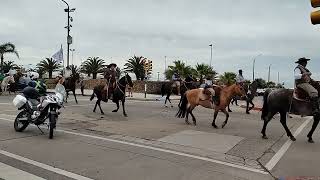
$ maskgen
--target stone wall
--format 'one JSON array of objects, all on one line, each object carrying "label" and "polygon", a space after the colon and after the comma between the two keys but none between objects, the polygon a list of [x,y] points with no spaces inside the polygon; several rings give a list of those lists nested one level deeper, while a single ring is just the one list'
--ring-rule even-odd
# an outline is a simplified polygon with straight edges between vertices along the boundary
[{"label": "stone wall", "polygon": [[[161,81],[133,81],[133,92],[144,93],[144,88],[146,83],[147,85],[147,93],[150,94],[161,94],[161,88],[162,84],[167,83],[169,82]],[[91,79],[89,80],[84,80],[84,83],[85,89],[93,89],[96,85],[105,84],[105,80],[101,79]],[[54,79],[47,79],[45,80],[48,89],[54,89],[54,88],[56,84],[56,80]],[[80,88],[79,86],[78,88]]]}]

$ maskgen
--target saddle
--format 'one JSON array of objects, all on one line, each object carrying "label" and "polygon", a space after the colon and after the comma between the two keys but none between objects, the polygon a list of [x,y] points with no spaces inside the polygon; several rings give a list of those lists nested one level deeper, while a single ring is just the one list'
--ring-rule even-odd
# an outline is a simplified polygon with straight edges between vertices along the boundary
[{"label": "saddle", "polygon": [[294,90],[293,94],[293,98],[299,101],[310,102],[310,98],[308,94],[303,89],[296,87]]}]

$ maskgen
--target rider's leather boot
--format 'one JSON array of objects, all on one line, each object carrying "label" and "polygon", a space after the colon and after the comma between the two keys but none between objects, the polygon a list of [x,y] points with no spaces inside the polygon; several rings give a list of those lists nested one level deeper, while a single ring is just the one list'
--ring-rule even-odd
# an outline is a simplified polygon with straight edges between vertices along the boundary
[{"label": "rider's leather boot", "polygon": [[319,113],[319,99],[317,98],[313,98],[311,99],[312,109],[312,114],[316,114]]}]

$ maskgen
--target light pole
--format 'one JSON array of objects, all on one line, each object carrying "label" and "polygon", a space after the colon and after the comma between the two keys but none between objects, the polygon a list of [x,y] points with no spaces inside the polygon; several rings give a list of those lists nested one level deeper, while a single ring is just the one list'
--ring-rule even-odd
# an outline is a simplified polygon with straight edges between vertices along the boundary
[{"label": "light pole", "polygon": [[278,72],[277,80],[278,80],[277,84],[281,83],[280,82],[279,79],[280,81],[280,73]]},{"label": "light pole", "polygon": [[270,64],[268,68],[268,82],[270,82],[270,71],[272,64]]},{"label": "light pole", "polygon": [[164,69],[166,73],[167,64],[166,66],[167,62],[167,56],[164,56],[165,60],[165,62],[164,67],[165,65]]},{"label": "light pole", "polygon": [[69,54],[70,48],[69,50],[70,44],[72,44],[72,37],[70,35],[70,28],[73,26],[70,24],[70,20],[72,23],[73,19],[70,15],[70,12],[74,12],[75,10],[75,8],[70,9],[69,4],[64,0],[61,1],[64,2],[67,6],[67,8],[63,10],[66,12],[67,12],[67,18],[68,18],[67,22],[67,26],[65,27],[67,30],[67,66],[69,66]]},{"label": "light pole", "polygon": [[158,78],[158,82],[160,80],[159,77],[159,72],[157,72]]},{"label": "light pole", "polygon": [[253,60],[253,75],[252,73],[253,78],[252,81],[256,80],[255,79],[255,64],[256,58],[262,55],[263,54],[260,54],[256,56]]},{"label": "light pole", "polygon": [[210,61],[210,67],[212,67],[212,53],[213,45],[211,44],[209,45],[211,48]]},{"label": "light pole", "polygon": [[73,66],[73,51],[74,53],[75,49],[70,49],[72,55],[72,59],[71,63]]}]

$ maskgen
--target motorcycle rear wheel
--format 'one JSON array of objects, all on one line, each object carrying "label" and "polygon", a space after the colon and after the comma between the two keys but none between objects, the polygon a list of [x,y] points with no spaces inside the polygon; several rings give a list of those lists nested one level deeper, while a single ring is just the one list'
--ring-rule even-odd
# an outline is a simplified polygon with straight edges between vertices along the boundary
[{"label": "motorcycle rear wheel", "polygon": [[27,118],[27,112],[25,111],[21,111],[16,117],[14,123],[14,127],[15,131],[20,132],[24,131],[27,127],[29,125],[29,121],[28,120],[20,121],[19,118],[23,118],[23,117]]}]

